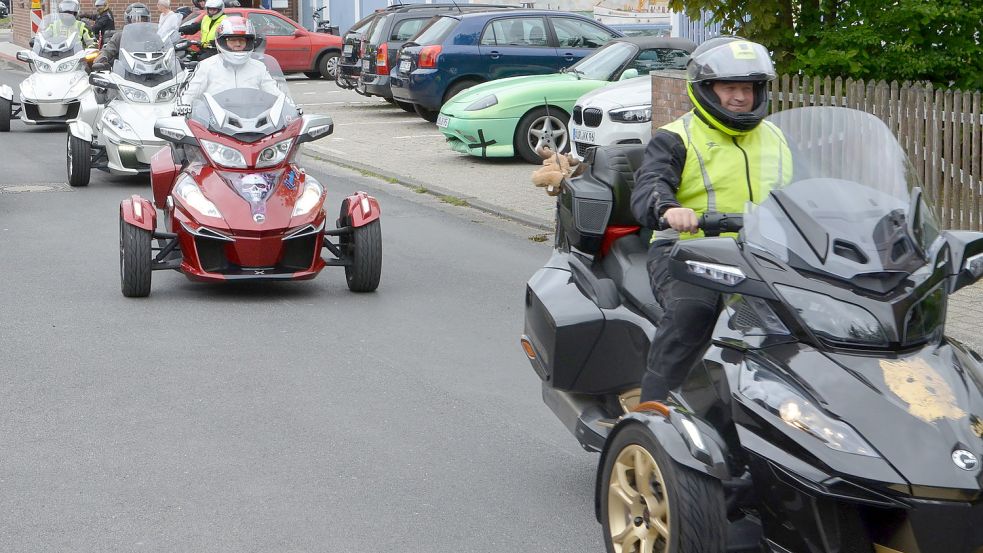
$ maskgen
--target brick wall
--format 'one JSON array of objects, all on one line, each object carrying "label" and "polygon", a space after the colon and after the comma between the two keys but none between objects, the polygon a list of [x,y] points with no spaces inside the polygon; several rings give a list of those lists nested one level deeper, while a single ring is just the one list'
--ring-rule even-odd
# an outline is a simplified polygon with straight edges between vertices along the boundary
[{"label": "brick wall", "polygon": [[[12,40],[16,44],[26,47],[31,36],[30,16],[31,0],[11,0],[12,28]],[[116,23],[117,29],[122,27],[124,9],[131,3],[138,0],[107,0],[113,12]],[[299,0],[289,0],[288,8],[276,10],[296,21]],[[152,15],[152,21],[156,22],[160,14],[156,5],[156,0],[141,0],[150,8]],[[80,0],[83,13],[96,11],[92,0]],[[171,10],[183,6],[191,6],[191,0],[171,0]],[[244,7],[260,7],[260,0],[240,0],[240,4]]]},{"label": "brick wall", "polygon": [[651,75],[652,83],[652,119],[653,131],[671,122],[693,108],[688,96],[685,73],[681,71],[653,71]]}]

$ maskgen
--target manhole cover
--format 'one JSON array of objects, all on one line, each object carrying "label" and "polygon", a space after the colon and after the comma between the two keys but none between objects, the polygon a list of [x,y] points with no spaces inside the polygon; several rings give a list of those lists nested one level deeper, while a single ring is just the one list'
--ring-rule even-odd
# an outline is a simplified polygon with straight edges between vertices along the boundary
[{"label": "manhole cover", "polygon": [[33,183],[29,184],[0,184],[0,193],[19,193],[42,192],[63,192],[72,190],[66,183]]}]

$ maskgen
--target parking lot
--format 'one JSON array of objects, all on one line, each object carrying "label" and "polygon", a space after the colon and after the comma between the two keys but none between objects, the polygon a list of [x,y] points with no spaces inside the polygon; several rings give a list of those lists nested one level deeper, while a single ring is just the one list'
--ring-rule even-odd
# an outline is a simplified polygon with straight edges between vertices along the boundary
[{"label": "parking lot", "polygon": [[465,202],[480,209],[512,218],[538,227],[552,228],[554,200],[531,184],[530,175],[537,167],[516,159],[483,159],[456,153],[450,150],[436,126],[377,97],[365,97],[353,91],[339,88],[332,82],[321,80],[308,80],[299,75],[289,77],[292,94],[308,113],[324,113],[333,117],[336,126],[332,136],[308,145],[308,153],[330,162],[347,166],[424,191],[447,197],[447,201],[458,203]]}]

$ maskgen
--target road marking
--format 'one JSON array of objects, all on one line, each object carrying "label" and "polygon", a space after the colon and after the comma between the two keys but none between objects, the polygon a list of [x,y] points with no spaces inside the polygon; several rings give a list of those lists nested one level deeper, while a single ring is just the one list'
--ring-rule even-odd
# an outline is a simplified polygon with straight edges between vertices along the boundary
[{"label": "road marking", "polygon": [[312,103],[303,103],[300,105],[307,106],[313,106],[336,105],[342,105],[363,106],[367,106],[376,105],[373,103],[362,102],[342,101],[338,101],[334,102]]},{"label": "road marking", "polygon": [[392,121],[369,121],[367,122],[360,122],[340,123],[336,123],[334,127],[345,126],[349,126],[356,125],[360,126],[369,125],[392,125],[395,123]]},{"label": "road marking", "polygon": [[391,137],[394,139],[423,138],[438,137],[443,137],[443,134],[425,134],[423,135],[415,135],[397,136]]},{"label": "road marking", "polygon": [[30,183],[28,184],[0,184],[0,193],[19,193],[42,192],[65,192],[72,191],[71,187],[66,183]]}]

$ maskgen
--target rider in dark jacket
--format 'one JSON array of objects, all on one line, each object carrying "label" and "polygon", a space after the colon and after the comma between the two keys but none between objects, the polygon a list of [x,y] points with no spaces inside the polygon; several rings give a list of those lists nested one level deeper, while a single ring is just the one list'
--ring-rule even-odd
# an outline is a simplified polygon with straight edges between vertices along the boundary
[{"label": "rider in dark jacket", "polygon": [[96,13],[87,13],[80,15],[83,18],[95,21],[88,27],[97,41],[104,42],[103,35],[106,31],[115,31],[115,23],[112,11],[109,7],[107,0],[95,0],[94,5],[97,9]]},{"label": "rider in dark jacket", "polygon": [[[92,66],[93,71],[106,71],[111,69],[119,54],[120,43],[122,38],[123,33],[119,32],[114,34],[110,40],[103,45],[99,55],[93,63]],[[140,22],[151,22],[151,13],[148,7],[140,2],[128,5],[124,13],[125,24]]]}]

